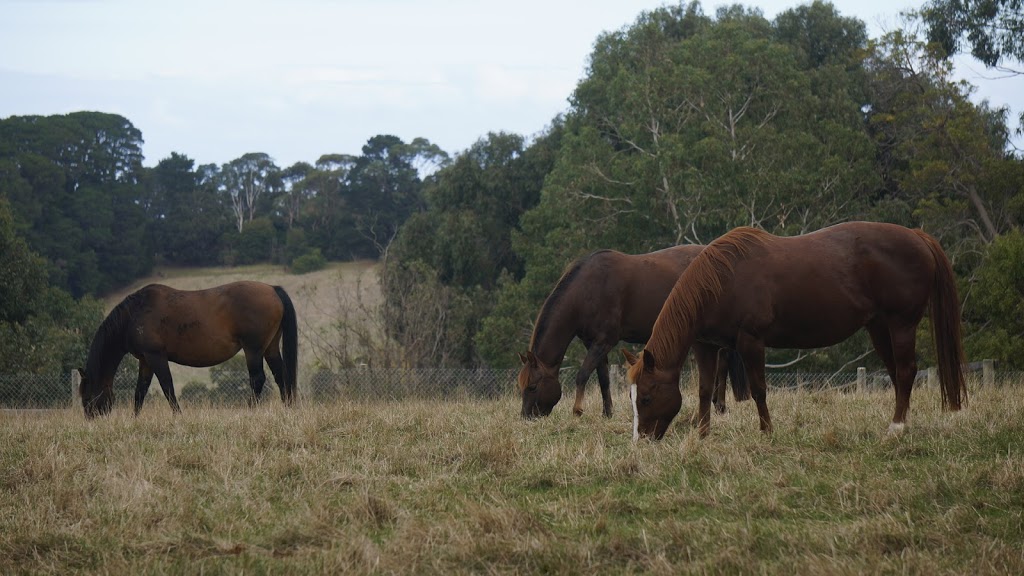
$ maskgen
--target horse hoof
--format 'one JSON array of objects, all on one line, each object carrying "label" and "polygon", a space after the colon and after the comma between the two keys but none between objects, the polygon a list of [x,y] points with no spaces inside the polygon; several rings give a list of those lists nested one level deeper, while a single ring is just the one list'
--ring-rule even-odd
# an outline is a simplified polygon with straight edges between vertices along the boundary
[{"label": "horse hoof", "polygon": [[573,410],[573,414],[578,417],[582,416],[583,414],[583,410],[580,408],[574,408]]},{"label": "horse hoof", "polygon": [[905,423],[894,423],[896,422],[890,424],[887,431],[887,436],[893,437],[902,435],[905,429]]}]

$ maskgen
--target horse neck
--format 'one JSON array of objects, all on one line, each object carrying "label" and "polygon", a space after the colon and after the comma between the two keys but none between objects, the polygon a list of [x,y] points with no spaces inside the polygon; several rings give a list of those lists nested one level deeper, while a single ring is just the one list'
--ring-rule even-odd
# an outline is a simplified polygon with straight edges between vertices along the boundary
[{"label": "horse neck", "polygon": [[95,378],[97,382],[102,383],[113,379],[121,361],[127,353],[127,347],[124,342],[123,334],[97,334],[92,343],[86,365],[86,372],[91,378]]},{"label": "horse neck", "polygon": [[685,299],[676,297],[674,293],[667,300],[652,329],[652,333],[645,346],[645,350],[650,350],[661,368],[680,370],[696,337],[697,329],[697,320],[693,310],[687,308]]},{"label": "horse neck", "polygon": [[550,308],[546,304],[541,314],[546,316],[543,326],[538,325],[534,332],[531,340],[530,351],[548,366],[557,367],[561,365],[564,356],[572,340],[576,335],[578,322],[574,321],[575,316],[567,312],[566,306],[555,306]]}]

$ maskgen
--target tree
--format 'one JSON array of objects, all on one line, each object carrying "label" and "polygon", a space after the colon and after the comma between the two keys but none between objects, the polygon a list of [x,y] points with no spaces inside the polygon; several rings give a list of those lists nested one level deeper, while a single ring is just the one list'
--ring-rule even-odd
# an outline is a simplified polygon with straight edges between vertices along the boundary
[{"label": "tree", "polygon": [[1003,367],[1018,370],[1024,368],[1024,357],[1020,354],[1024,347],[1024,235],[1016,230],[998,238],[993,242],[976,272],[971,291],[971,306],[965,310],[965,319],[971,328],[965,339],[965,350],[970,358],[997,358]]},{"label": "tree", "polygon": [[882,195],[890,201],[907,203],[906,213],[925,220],[947,244],[959,242],[960,238],[973,237],[974,246],[986,244],[1015,224],[1006,218],[1012,213],[1006,208],[1019,191],[1013,180],[1001,182],[994,177],[1003,173],[1002,165],[1016,162],[1005,153],[1009,133],[1005,125],[1005,110],[991,110],[986,103],[975,105],[970,101],[971,86],[952,79],[952,65],[924,43],[902,32],[894,32],[873,43],[866,60],[872,83],[871,101],[867,111],[868,129],[878,148],[878,166],[883,178]]},{"label": "tree", "polygon": [[230,199],[232,210],[235,216],[237,231],[242,232],[244,222],[254,219],[260,199],[278,192],[281,187],[281,171],[266,153],[248,153],[237,159],[233,160],[222,167],[221,174],[223,188]]},{"label": "tree", "polygon": [[[574,91],[555,167],[545,180],[539,204],[521,217],[521,232],[512,234],[512,248],[525,263],[525,275],[518,284],[507,280],[498,295],[496,307],[477,339],[486,361],[494,365],[510,365],[528,337],[537,310],[569,261],[596,249],[609,248],[631,253],[647,252],[681,243],[706,243],[737,225],[752,225],[785,235],[806,232],[865,213],[869,192],[876,187],[872,143],[863,129],[862,105],[866,86],[859,57],[864,39],[863,24],[839,17],[829,5],[816,4],[783,14],[774,25],[758,13],[735,6],[719,10],[713,18],[705,16],[697,2],[645,12],[629,27],[597,38],[587,73]],[[810,42],[821,31],[843,41],[836,44]]]},{"label": "tree", "polygon": [[16,221],[30,247],[54,264],[52,280],[77,296],[103,291],[147,272],[152,264],[151,250],[146,241],[146,219],[143,207],[145,196],[140,181],[142,174],[141,133],[122,116],[92,112],[78,112],[62,116],[35,116],[13,117],[0,121],[0,169],[11,192],[9,197]]},{"label": "tree", "polygon": [[362,257],[377,257],[395,236],[399,227],[411,214],[424,208],[423,195],[423,183],[417,167],[425,162],[442,162],[447,155],[421,137],[406,145],[400,138],[390,135],[379,135],[369,139],[348,175],[347,196],[349,207],[355,214],[355,224],[363,240],[351,248],[353,253]]},{"label": "tree", "polygon": [[305,162],[298,162],[283,171],[281,175],[282,185],[282,198],[283,210],[289,231],[301,213],[304,205],[309,198],[309,192],[306,183],[307,178],[314,170],[313,166]]},{"label": "tree", "polygon": [[[528,146],[524,138],[516,134],[492,133],[458,155],[429,179],[425,189],[428,210],[414,214],[406,220],[388,251],[382,286],[387,314],[385,325],[391,336],[404,342],[439,342],[444,344],[423,348],[428,353],[420,362],[469,365],[479,362],[475,341],[481,322],[493,305],[493,294],[501,277],[522,277],[522,262],[512,250],[511,236],[519,225],[520,216],[536,204],[546,175],[550,172],[561,135],[561,125],[557,123]],[[428,301],[440,320],[428,322],[398,311],[409,305],[417,306],[421,312]],[[411,295],[409,286],[419,286]]]},{"label": "tree", "polygon": [[147,207],[147,217],[150,222],[150,236],[155,252],[168,262],[180,265],[210,265],[218,262],[220,254],[220,238],[231,226],[231,215],[219,198],[213,182],[219,169],[214,165],[202,166],[195,170],[193,160],[182,154],[172,153],[170,157],[160,161],[155,168],[149,170],[146,179],[150,200]]},{"label": "tree", "polygon": [[1008,60],[1024,61],[1024,13],[1022,0],[930,0],[924,4],[918,15],[926,26],[928,40],[939,44],[947,55],[959,54],[966,47],[974,57],[990,67],[998,67],[1008,70],[1003,64]]},{"label": "tree", "polygon": [[307,239],[310,245],[318,247],[327,259],[341,260],[354,257],[350,250],[351,246],[361,241],[362,237],[356,232],[355,217],[346,194],[346,190],[349,174],[355,165],[357,157],[343,154],[328,154],[320,157],[314,167],[298,185],[308,197],[302,216]]},{"label": "tree", "polygon": [[[26,241],[16,234],[11,208],[7,199],[0,196],[0,363],[8,373],[66,373],[83,362],[92,333],[102,318],[102,305],[89,297],[77,303],[67,292],[47,284],[47,261],[30,250]],[[53,382],[53,390],[36,390],[32,395],[36,398],[66,398],[67,382]]]}]

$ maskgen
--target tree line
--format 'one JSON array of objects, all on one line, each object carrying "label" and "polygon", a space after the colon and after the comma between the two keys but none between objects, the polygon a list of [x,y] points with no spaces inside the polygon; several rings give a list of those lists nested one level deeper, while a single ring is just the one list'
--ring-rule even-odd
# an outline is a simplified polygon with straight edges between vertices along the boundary
[{"label": "tree line", "polygon": [[[1024,270],[1024,164],[1012,148],[1009,110],[971,101],[972,85],[954,79],[949,57],[982,21],[956,17],[967,8],[947,0],[933,0],[902,29],[869,39],[863,21],[843,16],[827,1],[798,6],[769,21],[758,11],[734,4],[707,15],[698,1],[644,12],[631,24],[599,36],[567,110],[532,138],[510,133],[488,133],[467,149],[451,156],[422,137],[408,143],[388,134],[372,137],[359,155],[329,154],[281,169],[268,154],[252,153],[222,165],[201,165],[177,152],[150,168],[142,167],[141,132],[120,116],[93,112],[0,120],[0,273],[19,281],[1,284],[0,330],[18,330],[24,342],[31,319],[75,334],[97,324],[94,296],[127,283],[159,264],[190,266],[275,262],[301,270],[329,260],[380,258],[383,302],[376,313],[403,366],[511,366],[528,342],[537,310],[570,261],[600,247],[638,254],[681,243],[707,243],[737,225],[754,225],[778,234],[797,235],[842,221],[862,219],[922,227],[940,239],[955,265],[961,283],[967,352],[1018,366],[1024,338],[1021,313]],[[836,370],[871,348],[866,338],[801,356],[802,369]],[[998,66],[1023,56],[1015,36],[989,35],[987,57]],[[1021,21],[1019,5],[996,1],[1000,25]],[[772,351],[770,363],[796,360],[793,351]],[[80,320],[59,312],[62,306],[82,310]]]}]

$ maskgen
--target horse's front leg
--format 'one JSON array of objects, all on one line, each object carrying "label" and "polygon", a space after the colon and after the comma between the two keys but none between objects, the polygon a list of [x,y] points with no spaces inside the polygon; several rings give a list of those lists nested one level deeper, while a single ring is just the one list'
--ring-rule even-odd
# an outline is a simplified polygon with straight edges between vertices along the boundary
[{"label": "horse's front leg", "polygon": [[696,342],[693,346],[694,355],[698,369],[699,379],[698,393],[699,401],[695,419],[700,437],[706,437],[710,429],[710,409],[715,392],[715,388],[718,374],[718,348],[712,345]]},{"label": "horse's front leg", "polygon": [[[611,348],[611,345],[606,346],[601,343],[587,343],[588,352],[575,378],[576,390],[576,396],[573,411],[575,415],[580,416],[583,414],[583,407],[585,388],[591,374],[596,369],[598,369],[602,361],[607,363],[607,355]],[[603,396],[606,411],[604,416],[610,416],[611,408],[610,390],[608,395]],[[604,394],[604,388],[602,388],[602,394]]]},{"label": "horse's front leg", "polygon": [[136,417],[140,413],[154,374],[144,356],[138,356],[139,365],[138,374],[135,392],[134,402],[134,413]]},{"label": "horse's front leg", "polygon": [[173,385],[173,382],[167,358],[165,356],[153,353],[147,353],[144,357],[147,364],[152,372],[157,378],[163,393],[174,413],[180,413],[181,409],[177,401]]}]

